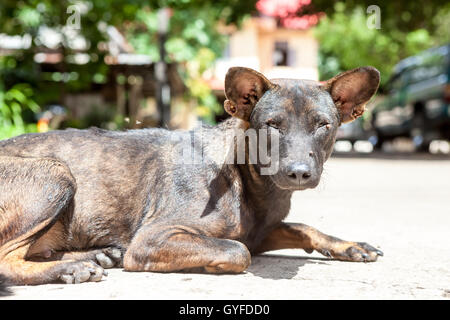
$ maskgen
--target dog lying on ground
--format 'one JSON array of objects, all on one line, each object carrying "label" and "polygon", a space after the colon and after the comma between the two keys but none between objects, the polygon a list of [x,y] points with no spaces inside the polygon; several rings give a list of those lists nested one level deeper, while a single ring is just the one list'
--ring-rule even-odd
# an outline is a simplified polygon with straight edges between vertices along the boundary
[{"label": "dog lying on ground", "polygon": [[[249,68],[235,67],[228,71],[225,81],[225,110],[233,117],[216,126],[204,126],[198,131],[171,131],[163,129],[146,129],[115,132],[97,129],[56,131],[38,134],[27,134],[0,142],[0,272],[10,284],[33,285],[55,282],[76,283],[102,280],[105,268],[122,267],[127,271],[173,272],[178,271],[205,271],[209,273],[241,273],[250,265],[251,255],[284,248],[298,248],[310,253],[314,250],[338,260],[373,262],[382,252],[365,243],[345,241],[324,234],[307,225],[282,222],[290,211],[290,199],[294,191],[317,187],[325,163],[331,154],[339,125],[353,120],[363,114],[365,105],[375,93],[379,84],[379,72],[371,67],[364,67],[345,72],[323,83],[303,80],[277,79],[271,81],[261,74]],[[245,134],[243,154],[239,162],[236,133],[239,129]],[[266,148],[268,161],[264,163],[250,151]],[[268,175],[261,172],[274,164],[277,169]],[[252,143],[247,132],[256,132],[257,138]],[[187,140],[191,153],[183,156]],[[180,161],[193,158],[201,159],[187,163]],[[197,137],[202,143],[192,143]]]}]

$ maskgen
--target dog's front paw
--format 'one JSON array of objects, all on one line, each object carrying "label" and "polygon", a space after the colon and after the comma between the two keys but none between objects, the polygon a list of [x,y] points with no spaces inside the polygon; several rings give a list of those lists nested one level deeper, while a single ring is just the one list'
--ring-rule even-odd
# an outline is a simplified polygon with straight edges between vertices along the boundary
[{"label": "dog's front paw", "polygon": [[109,247],[108,248],[104,248],[101,252],[97,253],[95,257],[97,263],[102,267],[106,269],[109,268],[117,267],[121,267],[122,265],[122,257],[123,259],[122,253],[119,248],[113,247]]},{"label": "dog's front paw", "polygon": [[363,262],[373,262],[377,260],[378,256],[383,256],[383,252],[377,249],[366,243],[362,242],[355,242],[339,241],[341,242],[334,243],[329,247],[317,249],[317,251],[326,256],[332,258],[344,261]]},{"label": "dog's front paw", "polygon": [[67,284],[74,284],[86,282],[99,282],[106,273],[103,268],[93,262],[89,261],[81,261],[77,262],[69,263],[64,266],[60,273],[59,278],[61,281]]}]

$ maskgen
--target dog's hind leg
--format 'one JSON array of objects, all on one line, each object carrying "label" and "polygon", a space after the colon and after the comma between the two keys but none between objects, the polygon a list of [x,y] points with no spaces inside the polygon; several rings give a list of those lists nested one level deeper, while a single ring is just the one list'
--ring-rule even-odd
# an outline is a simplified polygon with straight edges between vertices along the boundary
[{"label": "dog's hind leg", "polygon": [[191,271],[202,269],[209,273],[241,273],[251,264],[251,256],[246,246],[240,242],[232,240],[214,238],[202,235],[189,227],[181,226],[156,226],[148,225],[142,227],[135,236],[124,257],[124,268],[128,271],[138,271],[171,272],[184,270]]},{"label": "dog's hind leg", "polygon": [[340,260],[346,261],[367,262],[376,261],[378,256],[382,256],[384,254],[379,250],[366,243],[346,241],[324,234],[313,228],[304,224],[288,223],[281,223],[277,228],[272,231],[252,253],[256,254],[272,250],[287,249],[303,249],[310,254],[315,250],[326,256]]},{"label": "dog's hind leg", "polygon": [[50,229],[60,216],[69,210],[75,193],[76,185],[74,179],[69,170],[63,163],[52,159],[37,159],[13,157],[0,157],[0,274],[6,276],[8,284],[40,284],[58,281],[69,282],[100,281],[104,269],[92,262],[72,261],[68,260],[60,261],[38,262],[26,260],[27,255],[30,248],[37,239]]}]

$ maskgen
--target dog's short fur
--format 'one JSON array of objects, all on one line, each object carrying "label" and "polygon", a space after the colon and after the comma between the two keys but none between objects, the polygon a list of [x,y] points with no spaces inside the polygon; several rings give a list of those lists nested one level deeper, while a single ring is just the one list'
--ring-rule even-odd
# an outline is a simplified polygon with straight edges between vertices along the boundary
[{"label": "dog's short fur", "polygon": [[[324,234],[306,225],[282,223],[290,208],[292,192],[318,186],[324,163],[331,154],[338,126],[342,123],[354,120],[364,112],[364,106],[376,91],[379,83],[379,72],[370,66],[345,72],[326,82],[279,79],[270,81],[261,74],[248,68],[236,67],[230,69],[225,79],[225,110],[234,117],[216,126],[202,128],[202,148],[195,150],[204,160],[194,164],[180,164],[180,144],[184,137],[199,134],[195,132],[148,129],[114,132],[97,129],[56,131],[39,134],[28,134],[0,142],[0,271],[12,284],[40,284],[60,281],[71,283],[101,280],[105,268],[122,266],[128,271],[145,271],[168,272],[183,270],[203,270],[210,273],[240,273],[249,266],[252,254],[284,248],[301,248],[308,252],[315,250],[333,258],[350,261],[375,261],[382,252],[364,243],[344,241]],[[235,147],[222,143],[238,129],[263,129],[279,133],[279,171],[273,175],[260,175],[260,163],[229,164],[222,161]]]}]

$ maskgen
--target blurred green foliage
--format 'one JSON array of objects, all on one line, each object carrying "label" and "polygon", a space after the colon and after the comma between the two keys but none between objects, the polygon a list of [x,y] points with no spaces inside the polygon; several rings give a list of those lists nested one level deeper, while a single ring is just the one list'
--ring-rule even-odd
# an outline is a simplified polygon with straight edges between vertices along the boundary
[{"label": "blurred green foliage", "polygon": [[40,111],[39,105],[32,99],[33,91],[31,87],[27,84],[17,84],[8,90],[3,89],[0,82],[0,140],[25,133],[36,131],[36,124],[27,124],[24,120],[24,114],[28,111],[35,113]]},{"label": "blurred green foliage", "polygon": [[[443,4],[439,1],[429,1],[425,3],[410,1],[341,1],[334,1],[314,0],[314,10],[326,12],[326,16],[322,18],[314,33],[320,42],[319,63],[319,71],[321,80],[326,80],[343,71],[364,65],[371,65],[377,67],[381,73],[381,91],[388,80],[395,64],[404,58],[417,54],[423,50],[450,42],[450,3]],[[374,13],[366,10],[371,5],[377,5],[380,9],[380,29],[366,27],[368,18]]]},{"label": "blurred green foliage", "polygon": [[[104,61],[106,36],[100,25],[113,25],[123,33],[138,53],[148,54],[154,62],[159,59],[157,33],[158,23],[156,13],[159,8],[168,7],[172,9],[168,38],[166,44],[167,62],[177,64],[187,89],[186,98],[197,102],[197,114],[207,121],[213,122],[214,115],[222,110],[202,76],[222,53],[227,40],[217,31],[216,24],[239,24],[244,17],[255,11],[256,0],[80,0],[1,0],[0,5],[0,33],[11,35],[31,35],[31,46],[25,50],[19,50],[7,56],[0,56],[0,79],[1,107],[0,120],[2,133],[1,137],[33,130],[27,123],[34,122],[33,112],[49,104],[61,102],[63,93],[94,90],[107,79],[108,67]],[[382,85],[386,83],[394,66],[399,60],[433,46],[450,42],[450,4],[437,0],[429,0],[425,3],[405,0],[389,1],[357,0],[312,0],[311,4],[303,8],[299,15],[323,11],[326,15],[314,31],[320,43],[319,70],[321,79],[327,79],[342,71],[363,65],[375,65],[382,72]],[[62,36],[62,44],[57,49],[64,55],[63,70],[40,72],[32,58],[42,43],[37,31],[43,26],[51,28]],[[69,46],[70,41],[63,32],[70,15],[68,8],[74,5],[81,5],[80,33],[87,41],[88,64],[73,64],[70,59],[77,51]],[[381,16],[381,29],[367,29],[367,8],[371,5],[379,5]],[[72,124],[81,126],[96,120],[99,115],[94,115],[92,119],[84,122],[77,119]],[[120,119],[113,122],[120,124]]]},{"label": "blurred green foliage", "polygon": [[[136,52],[147,54],[156,62],[159,58],[156,33],[157,25],[156,13],[158,8],[167,7],[172,9],[169,37],[166,46],[168,62],[177,62],[186,85],[189,89],[187,98],[194,98],[199,104],[199,115],[211,122],[215,112],[221,110],[208,87],[200,81],[201,75],[221,53],[225,43],[223,37],[215,30],[218,22],[226,24],[239,24],[242,19],[254,10],[256,0],[245,1],[237,0],[82,0],[20,0],[1,0],[0,5],[0,33],[11,35],[28,35],[32,37],[31,46],[25,50],[19,50],[8,56],[0,56],[0,89],[3,95],[17,84],[28,84],[31,91],[30,101],[34,101],[41,106],[62,101],[62,95],[66,92],[75,92],[95,89],[96,84],[104,82],[107,78],[108,68],[104,61],[106,52],[102,49],[106,40],[106,35],[99,26],[111,25],[118,28],[135,48]],[[64,55],[63,71],[40,73],[33,60],[34,54],[42,44],[38,36],[39,30],[43,25],[61,34],[62,44],[57,49]],[[78,51],[70,48],[70,42],[63,31],[71,14],[68,8],[74,5],[80,6],[80,33],[87,41],[87,53],[90,59],[88,63],[79,65],[70,62],[71,56]]]},{"label": "blurred green foliage", "polygon": [[[170,24],[168,36],[165,46],[167,53],[166,59],[168,63],[177,63],[181,74],[187,89],[186,99],[194,98],[197,104],[196,111],[198,115],[206,121],[212,123],[216,114],[222,112],[222,108],[218,103],[209,86],[203,79],[202,74],[209,69],[217,58],[221,56],[226,44],[226,37],[217,31],[217,23],[221,20],[224,24],[225,20],[222,16],[222,8],[207,3],[199,8],[188,7],[182,10],[174,10],[170,20]],[[127,31],[128,39],[138,53],[148,54],[155,61],[160,59],[158,48],[155,44],[157,40],[157,32],[158,24],[156,11],[146,7],[137,14],[135,21]]]}]

